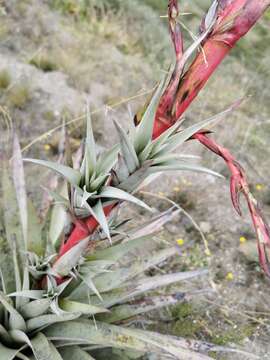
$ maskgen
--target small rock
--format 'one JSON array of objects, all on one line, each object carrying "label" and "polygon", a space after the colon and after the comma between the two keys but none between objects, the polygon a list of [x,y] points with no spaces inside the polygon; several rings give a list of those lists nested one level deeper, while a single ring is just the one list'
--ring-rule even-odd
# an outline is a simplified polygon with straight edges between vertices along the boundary
[{"label": "small rock", "polygon": [[201,230],[202,230],[203,233],[210,233],[212,228],[211,224],[209,222],[202,221],[199,225]]}]

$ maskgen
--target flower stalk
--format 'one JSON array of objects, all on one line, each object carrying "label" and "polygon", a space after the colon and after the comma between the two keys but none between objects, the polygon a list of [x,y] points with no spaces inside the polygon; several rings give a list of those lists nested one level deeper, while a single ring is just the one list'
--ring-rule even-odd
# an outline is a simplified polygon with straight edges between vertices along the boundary
[{"label": "flower stalk", "polygon": [[[179,10],[177,0],[169,0],[168,10],[169,28],[176,56],[175,67],[166,87],[162,93],[154,116],[153,127],[150,134],[154,151],[154,142],[177,122],[181,124],[181,116],[204,86],[209,78],[224,58],[235,45],[251,28],[270,5],[270,0],[226,0],[214,1],[208,12],[202,21],[198,39],[184,53],[183,39],[180,26],[178,22]],[[239,196],[242,191],[248,204],[257,235],[260,260],[262,267],[266,273],[270,275],[266,251],[270,246],[269,229],[261,214],[257,203],[250,192],[244,171],[228,150],[220,146],[207,136],[207,131],[200,131],[189,138],[195,139],[224,159],[231,173],[231,195],[233,204],[237,212],[241,214],[239,202]],[[100,224],[92,214],[82,219],[75,219],[73,229],[68,237],[61,245],[58,260],[81,241],[94,232]],[[137,154],[129,154],[133,160],[132,171],[125,169],[127,176],[133,178],[140,170]],[[107,206],[103,205],[104,215],[108,216],[117,203]],[[189,59],[199,46],[201,47],[191,65],[187,67]],[[139,157],[147,158],[151,151],[146,147]],[[137,120],[137,128],[141,123]],[[124,152],[129,152],[128,147]],[[170,165],[165,169],[169,169]]]}]

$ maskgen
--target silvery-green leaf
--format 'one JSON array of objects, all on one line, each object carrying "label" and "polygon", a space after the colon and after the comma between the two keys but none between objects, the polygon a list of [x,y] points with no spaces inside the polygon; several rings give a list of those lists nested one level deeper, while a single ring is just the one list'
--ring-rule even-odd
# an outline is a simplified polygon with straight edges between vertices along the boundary
[{"label": "silvery-green leaf", "polygon": [[119,150],[120,148],[118,144],[117,144],[110,149],[102,153],[99,157],[97,161],[96,169],[97,175],[107,174],[115,165],[117,161]]},{"label": "silvery-green leaf", "polygon": [[60,347],[59,351],[64,360],[95,360],[91,355],[84,351],[78,346],[67,346],[69,347],[61,348]]},{"label": "silvery-green leaf", "polygon": [[67,322],[75,319],[81,316],[81,314],[79,313],[74,313],[70,314],[68,313],[64,313],[66,314],[56,315],[50,314],[46,315],[42,315],[38,317],[31,319],[27,320],[26,324],[28,332],[36,330],[40,331],[50,325],[61,322]]},{"label": "silvery-green leaf", "polygon": [[77,265],[80,258],[83,254],[87,247],[89,242],[89,238],[86,238],[74,246],[67,252],[58,259],[53,266],[53,272],[57,275],[64,276],[68,276],[71,270]]},{"label": "silvery-green leaf", "polygon": [[111,237],[108,222],[106,216],[104,212],[103,206],[101,201],[99,200],[95,206],[92,209],[94,216],[98,222],[103,231],[110,241],[111,243]]},{"label": "silvery-green leaf", "polygon": [[120,146],[122,155],[124,159],[126,165],[130,173],[133,173],[139,166],[139,161],[133,145],[125,131],[122,128],[118,123],[118,122],[114,121],[114,124],[116,128],[120,141]]},{"label": "silvery-green leaf", "polygon": [[150,157],[151,152],[152,154],[153,148],[153,144],[154,143],[150,142],[139,155],[138,157],[140,161],[141,164],[145,161],[149,159]]},{"label": "silvery-green leaf", "polygon": [[151,220],[144,223],[140,226],[133,229],[128,233],[128,237],[131,239],[142,237],[156,233],[161,230],[164,225],[176,217],[180,212],[177,208],[177,210],[173,207],[164,212],[152,218]]},{"label": "silvery-green leaf", "polygon": [[86,134],[85,151],[85,182],[87,185],[90,181],[90,179],[95,170],[96,164],[96,148],[95,143],[92,126],[91,116],[90,111],[89,104],[87,104],[86,111],[87,130]]},{"label": "silvery-green leaf", "polygon": [[[45,189],[53,199],[56,204],[60,204],[66,208],[69,208],[70,205],[68,200],[65,196],[61,195],[62,191],[61,189],[60,192],[53,191],[49,189],[45,188]],[[67,194],[65,195],[68,196]]]},{"label": "silvery-green leaf", "polygon": [[46,336],[41,333],[38,333],[35,337],[31,339],[31,346],[35,356],[36,360],[63,360],[63,359],[56,348],[55,347],[46,337]]},{"label": "silvery-green leaf", "polygon": [[137,127],[136,135],[134,143],[134,146],[137,154],[139,154],[147,145],[151,140],[152,138],[153,129],[156,111],[162,94],[165,88],[164,87],[166,81],[166,77],[164,77],[164,78],[160,83],[149,105],[143,115],[142,119],[140,123]]},{"label": "silvery-green leaf", "polygon": [[6,310],[7,310],[10,315],[9,322],[10,329],[18,329],[24,331],[26,330],[26,325],[24,320],[20,313],[10,304],[10,301],[8,297],[1,292],[0,293],[0,301]]},{"label": "silvery-green leaf", "polygon": [[34,163],[32,164],[37,164],[48,168],[56,172],[61,175],[66,179],[73,185],[77,185],[79,184],[81,179],[81,175],[80,172],[70,167],[57,163],[49,161],[43,160],[31,159],[27,158],[23,161]]},{"label": "silvery-green leaf", "polygon": [[208,29],[211,25],[215,19],[216,17],[218,5],[219,5],[217,0],[214,0],[214,1],[210,7],[205,17],[204,24],[205,22],[205,29]]},{"label": "silvery-green leaf", "polygon": [[[7,344],[12,342],[12,340],[9,333],[8,332],[4,327],[4,326],[0,324],[0,337],[3,342]],[[5,314],[0,314],[3,316],[5,316]],[[1,355],[1,351],[0,349],[0,353]]]},{"label": "silvery-green leaf", "polygon": [[201,166],[192,164],[178,162],[177,164],[171,165],[153,166],[148,170],[152,173],[160,172],[177,171],[192,171],[205,173],[211,175],[218,177],[223,178],[223,176],[216,172]]},{"label": "silvery-green leaf", "polygon": [[177,304],[180,302],[185,301],[185,293],[178,293],[173,295],[167,295],[155,296],[147,297],[147,299],[139,301],[139,300],[135,301],[134,304],[125,304],[116,306],[110,309],[110,312],[106,314],[102,314],[100,318],[107,323],[113,323],[125,320],[129,318],[161,308]]},{"label": "silvery-green leaf", "polygon": [[113,289],[118,288],[122,286],[129,280],[133,279],[140,274],[157,265],[163,262],[169,258],[175,255],[176,251],[174,247],[172,248],[165,249],[157,252],[152,255],[148,255],[146,259],[134,261],[132,265],[127,268],[123,267],[116,270],[112,272],[101,274],[95,277],[94,280],[96,286],[100,293],[106,292]]},{"label": "silvery-green leaf", "polygon": [[93,304],[99,304],[99,305],[107,308],[115,305],[121,303],[130,299],[154,290],[160,288],[182,281],[198,277],[206,274],[209,272],[206,270],[197,270],[195,271],[189,271],[164,275],[158,275],[151,278],[143,278],[126,284],[126,286],[119,290],[114,293],[108,294],[110,295],[103,294],[103,302],[100,303],[100,300],[92,297]]},{"label": "silvery-green leaf", "polygon": [[63,299],[59,299],[59,305],[61,309],[67,312],[74,313],[78,313],[78,312],[85,315],[94,315],[100,313],[108,312],[108,310],[104,308],[95,306],[90,304],[83,303],[72,301],[62,298]]},{"label": "silvery-green leaf", "polygon": [[87,293],[91,292],[95,294],[100,299],[98,300],[103,301],[103,299],[100,293],[92,279],[92,275],[90,272],[86,274],[79,274],[80,279],[83,281],[83,285],[79,285],[72,293],[73,294],[77,294],[81,292],[79,291],[83,291],[83,293],[86,286],[87,290]]},{"label": "silvery-green leaf", "polygon": [[[22,283],[21,276],[18,259],[17,246],[15,241],[14,239],[12,249],[13,261],[14,271],[16,287],[16,291],[21,291],[22,287]],[[21,299],[17,298],[16,299],[16,307],[20,306],[21,302]]]},{"label": "silvery-green leaf", "polygon": [[89,184],[90,185],[89,187],[91,191],[94,191],[99,189],[105,182],[108,178],[110,174],[102,174]]},{"label": "silvery-green leaf", "polygon": [[238,107],[243,102],[243,98],[233,103],[232,105],[222,112],[211,117],[196,124],[189,127],[178,133],[174,135],[168,139],[168,144],[163,148],[162,153],[163,154],[167,154],[175,149],[182,144],[187,140],[192,137],[195,133],[202,129],[206,127],[212,126],[217,122],[224,118],[225,116],[229,114]]},{"label": "silvery-green leaf", "polygon": [[45,299],[39,299],[31,302],[25,305],[19,309],[20,314],[27,320],[28,319],[37,317],[47,312],[49,308],[51,303],[51,299],[47,298],[43,298]]},{"label": "silvery-green leaf", "polygon": [[12,160],[13,176],[13,180],[16,192],[17,201],[19,209],[19,213],[22,227],[22,231],[24,240],[24,248],[27,252],[27,240],[28,232],[27,228],[28,224],[27,199],[25,182],[22,156],[19,142],[18,137],[15,133],[14,135],[13,146],[13,156]]},{"label": "silvery-green leaf", "polygon": [[[7,240],[8,244],[7,248],[10,249],[10,255],[15,262],[11,268],[10,264],[13,262],[10,262],[11,258],[6,257],[2,259],[3,264],[1,264],[3,273],[9,278],[8,285],[8,291],[21,290],[20,285],[21,287],[20,272],[18,267],[17,254],[17,246],[21,251],[25,251],[24,244],[20,223],[18,220],[18,207],[16,199],[15,190],[12,182],[10,176],[7,164],[3,162],[2,177],[2,183],[3,205],[3,214],[5,230],[5,236]],[[7,276],[9,275],[5,270],[10,270],[10,278]]]},{"label": "silvery-green leaf", "polygon": [[[109,325],[104,323],[87,321],[83,322],[78,321],[74,321],[64,324],[56,324],[45,330],[45,334],[49,339],[58,340],[63,340],[67,339],[75,341],[80,341],[88,345],[90,344],[101,345],[107,347],[113,347],[140,351],[143,353],[156,353],[163,357],[169,354],[174,356],[178,359],[189,360],[205,360],[211,359],[207,356],[194,352],[190,342],[180,338],[175,338],[175,341],[172,341],[173,337],[158,334],[146,331],[134,329],[130,329],[119,326]],[[193,343],[194,349],[196,348]]]},{"label": "silvery-green leaf", "polygon": [[62,204],[55,204],[52,209],[50,221],[49,232],[49,237],[52,245],[56,248],[58,243],[60,242],[61,236],[63,234],[65,226],[66,225],[68,221],[68,217],[66,209]]},{"label": "silvery-green leaf", "polygon": [[157,153],[158,153],[161,147],[165,144],[169,137],[177,131],[181,125],[183,121],[182,118],[180,121],[180,119],[176,121],[177,122],[165,131],[157,138],[152,142],[152,147],[153,149],[151,153],[151,156],[153,156]]},{"label": "silvery-green leaf", "polygon": [[135,192],[148,176],[149,174],[149,169],[152,163],[151,161],[146,161],[142,166],[126,179],[119,184],[118,188],[128,192],[131,193]]},{"label": "silvery-green leaf", "polygon": [[41,299],[45,293],[44,290],[24,290],[16,292],[7,295],[10,297],[22,297],[32,299],[38,300],[36,299]]},{"label": "silvery-green leaf", "polygon": [[28,198],[27,206],[28,204],[28,234],[27,241],[28,251],[33,252],[39,256],[41,257],[44,255],[46,248],[46,241],[45,237],[42,236],[42,225],[40,222],[39,218],[38,218],[36,210],[32,202]]},{"label": "silvery-green leaf", "polygon": [[102,192],[98,195],[98,197],[105,198],[122,200],[134,203],[135,204],[144,208],[149,211],[152,211],[152,209],[142,201],[132,195],[127,192],[117,188],[109,186],[108,186],[104,188],[103,188]]},{"label": "silvery-green leaf", "polygon": [[189,157],[186,158],[185,156],[178,154],[174,153],[170,153],[167,155],[158,156],[154,158],[153,159],[153,166],[158,165],[163,165],[161,164],[169,162],[173,163],[172,160],[175,161],[180,160],[185,161],[185,159],[194,159]]},{"label": "silvery-green leaf", "polygon": [[15,359],[16,355],[20,352],[20,349],[14,349],[8,348],[2,344],[0,342],[0,348],[1,360],[11,360]]},{"label": "silvery-green leaf", "polygon": [[95,251],[96,252],[85,259],[100,259],[104,260],[107,259],[111,261],[117,261],[123,257],[128,253],[132,251],[137,248],[142,247],[146,244],[147,241],[151,239],[151,237],[149,236],[144,236],[142,237],[130,240],[121,244],[109,247],[103,250]]},{"label": "silvery-green leaf", "polygon": [[120,185],[118,184],[122,182],[129,178],[130,174],[125,162],[122,155],[119,154],[118,159],[117,165],[115,170],[113,173],[113,178],[114,182],[113,182],[115,186]]},{"label": "silvery-green leaf", "polygon": [[[16,308],[20,307],[29,302],[31,297],[27,296],[26,295],[27,292],[29,295],[30,283],[30,279],[28,265],[28,259],[26,259],[27,264],[26,265],[24,269],[23,278],[22,291],[19,291],[20,294],[24,293],[24,295],[22,296],[16,296]],[[8,296],[11,297],[12,297],[10,293]]]}]

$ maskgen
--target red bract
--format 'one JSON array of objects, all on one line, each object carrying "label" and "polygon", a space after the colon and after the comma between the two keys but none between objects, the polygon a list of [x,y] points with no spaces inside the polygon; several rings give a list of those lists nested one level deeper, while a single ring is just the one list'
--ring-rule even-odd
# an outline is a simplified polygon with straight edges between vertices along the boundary
[{"label": "red bract", "polygon": [[270,276],[270,267],[269,263],[270,247],[270,230],[268,225],[264,218],[257,201],[250,191],[245,173],[242,167],[235,159],[228,150],[222,147],[204,133],[198,133],[192,137],[196,139],[214,153],[223,158],[226,163],[231,174],[231,196],[234,207],[240,216],[241,212],[239,199],[241,192],[245,196],[249,209],[254,226],[257,236],[259,256],[260,264],[267,275]]},{"label": "red bract", "polygon": [[[223,59],[235,45],[237,41],[249,31],[270,4],[270,0],[221,0],[214,2],[209,12],[202,22],[201,27],[201,49],[188,69],[184,71],[189,55],[183,52],[183,41],[180,26],[177,21],[179,13],[177,0],[169,0],[168,12],[169,18],[169,28],[176,55],[176,64],[170,80],[161,98],[156,115],[152,137],[154,140],[178,120],[202,88]],[[269,229],[261,214],[258,205],[249,190],[243,169],[235,160],[228,150],[219,146],[203,132],[196,134],[193,138],[198,140],[225,160],[231,172],[231,193],[233,205],[240,215],[239,196],[241,192],[245,195],[257,234],[260,260],[264,271],[270,275],[267,253],[270,246]],[[76,223],[74,228],[66,242],[62,246],[60,250],[60,257],[84,238],[95,231],[98,225],[96,220],[91,216]],[[105,208],[105,214],[109,215],[112,208]]]},{"label": "red bract", "polygon": [[[84,219],[75,221],[74,227],[71,233],[66,242],[64,242],[60,248],[59,253],[59,257],[60,257],[70,250],[70,249],[76,245],[83,239],[84,239],[95,231],[99,225],[96,219],[92,216],[91,216]],[[112,210],[115,205],[110,205],[106,207],[105,206],[104,211],[104,212],[107,217]]]},{"label": "red bract", "polygon": [[[270,0],[224,0],[219,2],[217,10],[215,22],[211,30],[202,44],[202,50],[198,53],[193,62],[186,72],[182,72],[181,63],[181,59],[176,53],[176,66],[169,85],[163,95],[157,113],[153,135],[153,139],[157,137],[173,124],[184,112],[203,87],[214,71],[224,58],[235,45],[251,28],[270,5]],[[205,29],[205,18],[201,27]],[[175,21],[174,18],[170,18],[170,24]],[[175,36],[171,36],[175,46]]]}]

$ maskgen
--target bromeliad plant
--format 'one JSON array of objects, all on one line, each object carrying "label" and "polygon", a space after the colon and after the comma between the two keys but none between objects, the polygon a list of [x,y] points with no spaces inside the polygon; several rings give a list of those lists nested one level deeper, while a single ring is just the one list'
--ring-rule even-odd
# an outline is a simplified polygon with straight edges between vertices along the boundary
[{"label": "bromeliad plant", "polygon": [[[5,162],[2,181],[4,217],[1,226],[1,239],[8,253],[1,258],[0,325],[0,348],[1,360],[60,360],[121,359],[138,359],[147,354],[155,354],[165,359],[211,359],[205,354],[210,351],[229,351],[227,349],[203,342],[172,337],[131,327],[129,323],[152,310],[186,301],[208,289],[190,292],[160,292],[159,288],[207,275],[207,270],[172,273],[165,275],[146,276],[145,272],[178,254],[177,247],[164,247],[157,234],[163,225],[178,214],[180,210],[172,209],[157,215],[151,220],[124,233],[120,231],[111,231],[111,244],[105,236],[101,237],[96,234],[85,238],[58,257],[45,229],[39,220],[32,203],[26,196],[21,154],[16,135],[14,139],[13,176]],[[18,214],[13,213],[15,208],[19,210]],[[139,256],[143,247],[143,255]]]},{"label": "bromeliad plant", "polygon": [[[14,136],[13,173],[13,182],[10,178],[8,166],[4,165],[3,180],[3,192],[5,241],[13,262],[12,266],[3,264],[1,273],[2,291],[0,295],[0,342],[1,360],[22,359],[73,359],[105,359],[109,356],[105,349],[118,348],[117,359],[139,358],[145,354],[154,353],[165,359],[210,359],[206,352],[224,350],[205,343],[177,338],[144,331],[129,326],[129,320],[154,309],[176,303],[192,295],[183,293],[161,294],[157,291],[162,286],[204,275],[205,270],[148,277],[145,271],[163,262],[176,254],[175,247],[160,249],[156,233],[164,224],[177,214],[177,210],[171,209],[139,227],[125,232],[115,218],[123,202],[129,201],[151,212],[151,208],[133,194],[149,179],[167,171],[186,170],[205,172],[217,176],[214,172],[193,163],[192,158],[176,153],[176,149],[190,139],[196,139],[225,160],[231,172],[231,193],[234,206],[240,213],[239,198],[241,191],[245,195],[257,233],[261,264],[266,273],[270,273],[267,255],[270,242],[269,229],[260,212],[256,201],[250,193],[244,171],[229,152],[209,137],[209,128],[240,105],[241,99],[218,115],[189,127],[183,128],[182,113],[197,94],[215,68],[229,50],[249,29],[269,5],[270,0],[226,0],[214,1],[203,21],[198,39],[184,52],[180,25],[178,23],[178,7],[176,0],[170,0],[168,13],[171,34],[176,54],[176,65],[160,83],[141,116],[137,115],[128,133],[124,131],[118,122],[114,121],[120,143],[97,157],[90,115],[89,105],[86,112],[87,131],[81,164],[73,166],[68,149],[66,153],[67,165],[42,160],[24,159],[30,162],[46,166],[61,175],[66,180],[63,189],[56,192],[50,189],[50,194],[56,203],[51,212],[49,235],[46,226],[42,227],[31,203],[26,196],[22,160],[18,139]],[[20,225],[13,209],[15,193],[19,211]],[[200,45],[200,50],[189,67],[189,60]],[[144,250],[143,255],[139,256],[142,246]]]}]

